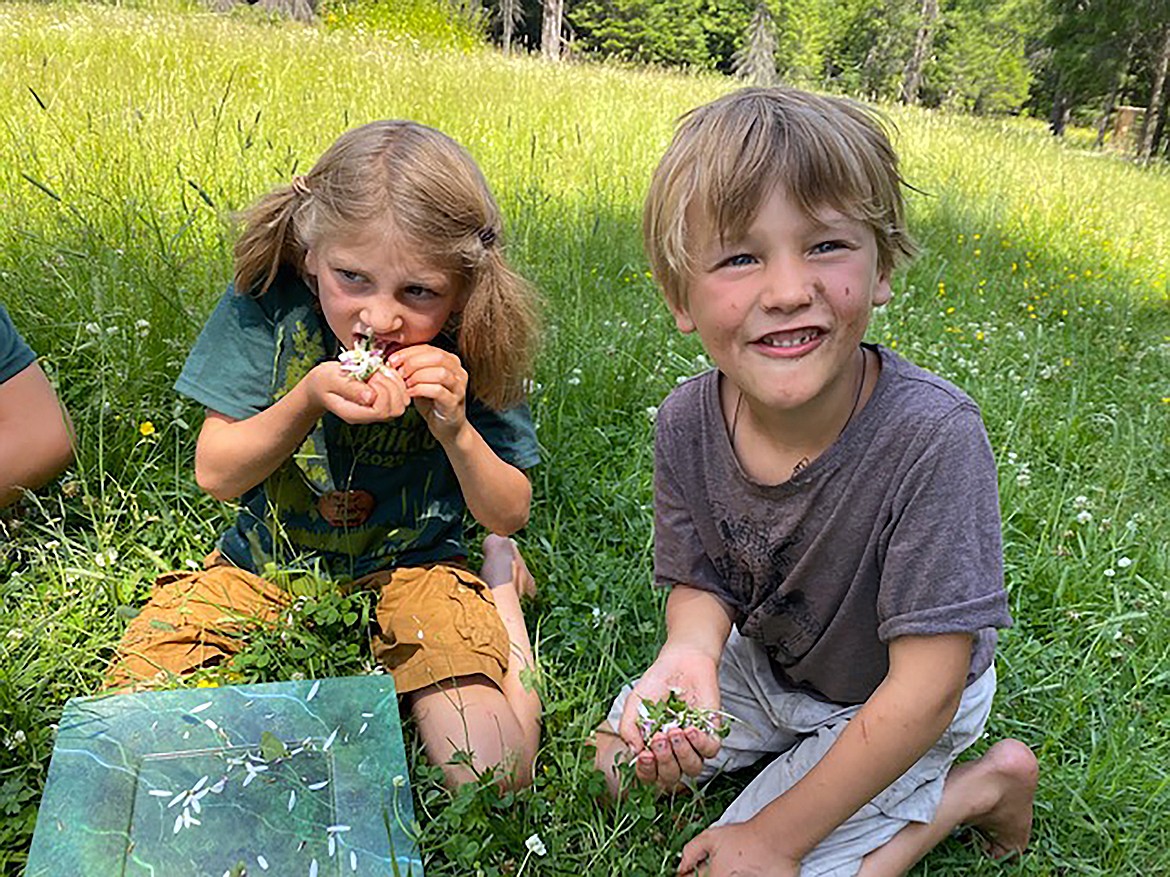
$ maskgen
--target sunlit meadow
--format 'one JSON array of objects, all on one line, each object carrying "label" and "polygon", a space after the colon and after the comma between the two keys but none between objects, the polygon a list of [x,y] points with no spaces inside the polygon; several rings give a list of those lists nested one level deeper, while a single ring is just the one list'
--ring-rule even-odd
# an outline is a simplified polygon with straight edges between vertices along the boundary
[{"label": "sunlit meadow", "polygon": [[[159,571],[196,565],[232,512],[194,487],[190,460],[201,413],[169,389],[195,335],[230,274],[228,213],[307,166],[345,128],[376,117],[406,116],[441,127],[473,151],[508,215],[509,255],[539,286],[547,303],[547,332],[533,404],[544,452],[532,518],[521,542],[542,589],[528,616],[538,647],[547,720],[535,788],[503,797],[488,784],[449,796],[420,760],[412,776],[428,874],[671,874],[681,846],[722,809],[742,780],[721,780],[696,799],[657,802],[647,793],[604,808],[585,742],[620,683],[649,661],[661,637],[661,597],[650,590],[651,439],[656,406],[678,380],[707,366],[699,346],[675,332],[646,273],[637,222],[648,175],[680,112],[733,86],[726,80],[443,51],[242,15],[11,4],[0,6],[0,274],[4,301],[57,385],[81,436],[80,460],[61,481],[1,520],[6,541],[0,548],[0,871],[15,876],[23,867],[58,717],[67,698],[96,690],[113,642]],[[1006,867],[984,862],[968,840],[947,841],[915,874],[1170,874],[1170,634],[1168,630],[1170,386],[1170,173],[1052,142],[1038,122],[981,120],[889,108],[910,184],[911,218],[924,254],[896,279],[894,300],[876,319],[870,335],[960,384],[981,404],[1000,468],[1008,588],[1017,624],[1000,639],[1000,692],[988,736],[1017,735],[1035,748],[1043,766],[1032,852]],[[210,683],[364,672],[364,599],[332,597],[309,603],[287,643],[268,636]],[[541,857],[524,844],[535,833],[548,851]]]}]

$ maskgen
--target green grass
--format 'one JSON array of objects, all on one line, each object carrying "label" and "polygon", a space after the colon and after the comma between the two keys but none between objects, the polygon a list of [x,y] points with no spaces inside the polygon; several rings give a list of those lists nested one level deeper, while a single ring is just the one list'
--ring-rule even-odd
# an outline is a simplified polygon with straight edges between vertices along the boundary
[{"label": "green grass", "polygon": [[[106,7],[0,5],[0,104],[5,122],[0,138],[0,275],[5,303],[56,381],[81,434],[81,458],[63,481],[2,520],[8,539],[0,549],[0,873],[21,872],[60,709],[68,697],[93,691],[125,621],[118,609],[142,602],[156,573],[198,562],[232,512],[196,490],[190,463],[200,412],[169,389],[195,335],[230,273],[227,214],[307,165],[345,128],[375,117],[407,116],[438,126],[465,144],[481,163],[509,218],[510,255],[545,294],[549,326],[533,403],[547,462],[535,472],[536,504],[522,543],[543,590],[530,618],[542,665],[546,721],[535,789],[513,796],[470,787],[451,797],[420,760],[413,777],[429,874],[670,874],[679,849],[735,794],[735,782],[719,783],[708,798],[667,805],[641,793],[615,809],[599,809],[586,739],[620,684],[650,661],[661,638],[661,597],[649,589],[652,411],[678,379],[705,367],[700,347],[676,333],[647,275],[637,232],[642,194],[678,113],[731,87],[728,81],[419,48],[251,16]],[[1154,874],[1170,872],[1170,684],[1168,472],[1170,173],[1052,143],[1038,122],[973,119],[889,108],[914,194],[910,214],[925,254],[897,279],[895,299],[877,318],[870,334],[958,383],[981,403],[1000,466],[1008,587],[1017,625],[1001,637],[1000,692],[989,736],[1017,735],[1036,748],[1043,764],[1033,853],[1007,868],[984,862],[968,846],[948,841],[915,874]],[[246,680],[361,671],[363,604],[328,597],[311,604],[292,643],[260,640],[235,669]],[[525,860],[524,838],[539,831],[550,853]]]}]

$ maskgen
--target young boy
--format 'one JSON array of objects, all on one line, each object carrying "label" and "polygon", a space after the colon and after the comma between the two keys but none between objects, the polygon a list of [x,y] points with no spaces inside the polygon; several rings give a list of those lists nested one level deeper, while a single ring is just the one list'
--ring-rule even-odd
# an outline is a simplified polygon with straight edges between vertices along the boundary
[{"label": "young boy", "polygon": [[[644,213],[644,239],[654,273],[681,332],[697,332],[716,368],[679,386],[659,410],[656,452],[655,583],[668,589],[666,642],[646,674],[620,694],[597,736],[597,765],[619,793],[618,762],[633,760],[636,778],[666,788],[772,759],[716,823],[686,846],[678,872],[708,875],[901,875],[960,823],[979,829],[995,857],[1023,851],[1029,839],[1037,766],[1031,751],[1020,741],[1002,740],[976,761],[952,767],[956,755],[980,738],[993,698],[996,629],[1011,624],[1003,588],[996,471],[977,407],[960,390],[889,351],[862,341],[873,308],[889,301],[891,271],[915,249],[905,227],[896,155],[878,122],[854,103],[785,89],[749,89],[722,98],[687,115],[653,178]],[[674,689],[695,708],[720,709],[733,717],[725,740],[687,726],[642,738],[640,704],[662,700]]]},{"label": "young boy", "polygon": [[52,386],[37,362],[35,354],[18,333],[4,308],[0,304],[0,508],[16,502],[24,492],[44,485],[68,466],[74,454],[71,424]]}]

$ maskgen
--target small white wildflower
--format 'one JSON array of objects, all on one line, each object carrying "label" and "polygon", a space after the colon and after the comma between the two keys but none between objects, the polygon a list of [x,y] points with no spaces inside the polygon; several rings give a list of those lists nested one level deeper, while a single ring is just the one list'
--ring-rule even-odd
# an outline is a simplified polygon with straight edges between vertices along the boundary
[{"label": "small white wildflower", "polygon": [[5,746],[9,749],[13,749],[23,744],[27,739],[24,730],[18,729],[5,738]]},{"label": "small white wildflower", "polygon": [[1088,497],[1084,495],[1079,495],[1073,499],[1073,505],[1075,509],[1083,509],[1087,507],[1089,503]]},{"label": "small white wildflower", "polygon": [[650,406],[644,409],[644,412],[647,418],[651,423],[656,422],[658,412],[658,408],[655,406]]},{"label": "small white wildflower", "polygon": [[20,641],[24,636],[24,631],[20,628],[10,628],[7,633],[7,638],[12,641]]},{"label": "small white wildflower", "polygon": [[1032,479],[1030,472],[1026,470],[1022,470],[1017,474],[1016,481],[1018,486],[1023,487],[1027,487],[1031,485]]},{"label": "small white wildflower", "polygon": [[526,839],[525,844],[528,850],[538,856],[545,856],[547,852],[545,845],[537,833],[535,833]]},{"label": "small white wildflower", "polygon": [[1126,556],[1122,556],[1117,562],[1117,567],[1124,569],[1129,567],[1133,564],[1133,560]]},{"label": "small white wildflower", "polygon": [[1081,510],[1076,517],[1076,521],[1081,524],[1086,524],[1093,520],[1093,514],[1087,510]]},{"label": "small white wildflower", "polygon": [[138,319],[134,325],[139,337],[146,337],[149,333],[150,325],[149,321],[142,319]]},{"label": "small white wildflower", "polygon": [[393,777],[392,781],[392,785],[396,788],[403,788],[406,784],[406,779],[402,774],[398,774]]},{"label": "small white wildflower", "polygon": [[294,681],[304,681],[306,677],[304,673],[300,671],[295,671],[290,674],[290,679]]},{"label": "small white wildflower", "polygon": [[367,381],[383,366],[385,358],[385,351],[374,346],[368,333],[359,338],[352,350],[343,350],[338,357],[343,373],[356,380]]},{"label": "small white wildflower", "polygon": [[1103,573],[1105,577],[1110,578],[1114,577],[1116,574],[1114,568],[1106,568]]},{"label": "small white wildflower", "polygon": [[576,386],[581,384],[581,378],[577,375],[572,375],[567,379],[567,383],[572,386]]}]

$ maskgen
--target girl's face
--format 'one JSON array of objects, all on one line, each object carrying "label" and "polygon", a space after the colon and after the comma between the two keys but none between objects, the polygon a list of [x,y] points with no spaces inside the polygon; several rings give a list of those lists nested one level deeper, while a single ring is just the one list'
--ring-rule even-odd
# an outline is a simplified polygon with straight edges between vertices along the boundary
[{"label": "girl's face", "polygon": [[379,229],[343,239],[322,239],[305,253],[306,271],[315,278],[323,315],[334,334],[346,348],[353,348],[359,338],[366,337],[387,355],[400,348],[431,342],[440,332],[451,316],[464,308],[467,292],[459,276],[422,258],[396,227],[391,222]]}]

